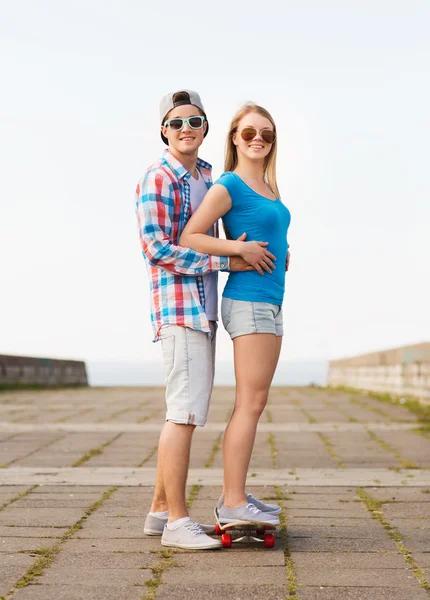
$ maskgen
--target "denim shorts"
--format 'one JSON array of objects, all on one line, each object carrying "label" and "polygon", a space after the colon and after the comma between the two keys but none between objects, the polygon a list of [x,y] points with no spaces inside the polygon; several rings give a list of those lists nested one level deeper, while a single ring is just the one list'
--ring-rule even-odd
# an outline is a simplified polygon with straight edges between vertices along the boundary
[{"label": "denim shorts", "polygon": [[223,297],[221,307],[222,319],[224,327],[227,331],[232,339],[239,336],[260,333],[266,333],[273,334],[277,336],[283,336],[283,315],[281,306],[263,302],[251,302],[232,299]]},{"label": "denim shorts", "polygon": [[181,424],[204,426],[206,423],[213,386],[215,367],[215,351],[217,322],[210,321],[211,337],[204,332],[181,326],[173,325],[166,325],[161,328],[160,332],[166,379],[166,420]]}]

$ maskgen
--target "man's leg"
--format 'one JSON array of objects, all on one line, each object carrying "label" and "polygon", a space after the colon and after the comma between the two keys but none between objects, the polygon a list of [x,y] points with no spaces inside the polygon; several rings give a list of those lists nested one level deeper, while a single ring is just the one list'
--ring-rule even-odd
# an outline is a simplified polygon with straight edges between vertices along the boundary
[{"label": "man's leg", "polygon": [[[164,508],[161,502],[157,505],[157,509],[150,509],[159,511],[166,510],[168,505],[169,517],[169,523],[182,518],[188,516],[185,493],[188,470],[189,466],[191,442],[195,426],[191,425],[179,424],[167,421],[164,426],[160,437],[159,446],[159,456],[158,463],[161,467],[161,471],[164,485],[160,484],[160,490],[159,494],[164,492],[165,498]],[[159,479],[158,472],[157,473],[157,479]]]},{"label": "man's leg", "polygon": [[151,506],[150,511],[155,513],[167,511],[167,505],[165,489],[164,484],[164,480],[162,458],[162,440],[164,428],[162,429],[159,440],[157,456],[157,467],[155,487],[153,498]]},{"label": "man's leg", "polygon": [[195,419],[199,425],[203,425],[206,418],[213,382],[215,355],[216,326],[211,322],[212,341],[203,333],[176,326],[163,327],[161,332],[163,355],[166,372],[166,390],[167,418],[172,420],[166,421],[159,439],[156,482],[150,513],[160,513],[169,510],[169,522],[181,518],[176,516],[177,512],[187,516],[185,491],[189,462],[191,442]]},{"label": "man's leg", "polygon": [[206,535],[214,532],[214,526],[198,524],[189,517],[186,502],[186,486],[190,457],[191,440],[196,425],[205,426],[213,382],[213,350],[214,344],[205,333],[190,329],[170,325],[162,334],[164,360],[167,372],[166,391],[167,414],[159,444],[159,464],[161,468],[159,479],[163,479],[159,490],[164,489],[165,499],[168,509],[168,521],[163,530],[161,541],[162,546],[199,550],[222,548],[221,542]]}]

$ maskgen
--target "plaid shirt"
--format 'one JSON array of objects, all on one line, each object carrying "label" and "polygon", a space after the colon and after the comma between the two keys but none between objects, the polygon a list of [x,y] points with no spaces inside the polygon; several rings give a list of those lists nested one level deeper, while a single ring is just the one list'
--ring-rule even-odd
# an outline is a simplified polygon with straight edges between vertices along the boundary
[{"label": "plaid shirt", "polygon": [[[160,339],[159,333],[162,326],[166,324],[184,326],[210,334],[209,324],[205,311],[205,297],[202,276],[210,271],[228,270],[229,264],[228,258],[206,255],[178,245],[179,239],[191,213],[190,190],[189,178],[192,176],[168,149],[160,160],[149,168],[137,186],[135,195],[136,209],[142,252],[146,260],[150,283],[151,299],[151,319],[156,341]],[[198,158],[197,166],[208,188],[212,185],[211,172],[212,166]],[[218,238],[218,223],[214,233]]]}]

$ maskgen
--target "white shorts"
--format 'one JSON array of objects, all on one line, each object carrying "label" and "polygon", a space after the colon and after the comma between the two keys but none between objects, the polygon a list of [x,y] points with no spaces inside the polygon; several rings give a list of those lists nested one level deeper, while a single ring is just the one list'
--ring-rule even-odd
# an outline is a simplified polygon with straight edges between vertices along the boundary
[{"label": "white shorts", "polygon": [[213,386],[215,367],[215,352],[217,323],[211,321],[211,340],[206,333],[181,326],[171,325],[163,326],[160,331],[161,342],[166,376],[166,420],[181,424],[188,424],[202,426],[206,423]]}]

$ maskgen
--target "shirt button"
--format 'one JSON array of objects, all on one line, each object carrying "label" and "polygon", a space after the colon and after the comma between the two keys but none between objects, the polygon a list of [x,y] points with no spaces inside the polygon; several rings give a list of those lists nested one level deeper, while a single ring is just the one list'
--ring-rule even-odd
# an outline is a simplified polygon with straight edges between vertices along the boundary
[{"label": "shirt button", "polygon": [[201,281],[202,279],[201,275],[200,277],[199,275],[197,278],[198,281]]}]

